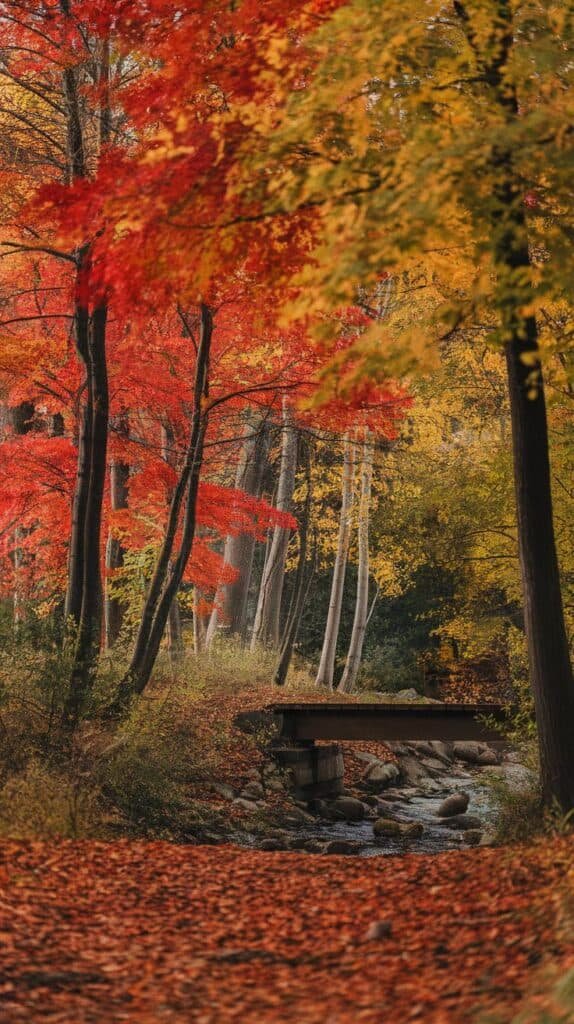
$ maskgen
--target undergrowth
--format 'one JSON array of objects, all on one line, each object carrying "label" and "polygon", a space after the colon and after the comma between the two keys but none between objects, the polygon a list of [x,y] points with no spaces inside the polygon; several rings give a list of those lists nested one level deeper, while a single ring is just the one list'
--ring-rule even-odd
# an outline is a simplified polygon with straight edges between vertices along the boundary
[{"label": "undergrowth", "polygon": [[[126,668],[129,646],[120,644],[102,657],[94,687],[86,704],[82,720],[72,738],[63,733],[60,726],[72,659],[73,636],[61,637],[46,623],[32,619],[15,634],[12,627],[6,630],[0,676],[0,835],[16,838],[49,837],[110,837],[122,835],[188,840],[200,827],[208,828],[216,815],[210,802],[200,800],[202,788],[224,775],[230,751],[238,744],[256,747],[256,738],[231,736],[231,718],[213,712],[230,696],[269,687],[275,660],[268,651],[246,649],[222,640],[202,656],[186,655],[174,663],[164,651],[158,659],[152,682],[122,722],[109,721],[104,713]],[[288,688],[308,689],[312,682],[304,667],[294,665]]]}]

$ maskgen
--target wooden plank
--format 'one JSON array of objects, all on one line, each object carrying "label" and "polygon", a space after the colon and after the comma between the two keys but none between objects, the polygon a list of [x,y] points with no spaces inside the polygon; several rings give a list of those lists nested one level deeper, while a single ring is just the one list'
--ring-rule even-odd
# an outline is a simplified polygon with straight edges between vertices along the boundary
[{"label": "wooden plank", "polygon": [[274,704],[269,710],[282,717],[282,735],[293,742],[310,742],[314,740],[465,740],[482,741],[501,740],[501,734],[480,720],[483,715],[503,723],[508,716],[502,706],[487,704],[377,704],[373,703],[351,704],[304,704]]}]

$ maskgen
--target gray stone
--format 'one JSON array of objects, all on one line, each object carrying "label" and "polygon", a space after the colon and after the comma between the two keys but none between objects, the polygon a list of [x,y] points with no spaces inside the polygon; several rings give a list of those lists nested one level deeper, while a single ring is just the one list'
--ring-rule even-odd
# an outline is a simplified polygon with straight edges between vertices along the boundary
[{"label": "gray stone", "polygon": [[262,840],[259,844],[258,848],[263,851],[281,851],[286,848],[286,844],[279,839],[269,837]]},{"label": "gray stone", "polygon": [[400,759],[400,776],[402,781],[408,785],[416,788],[423,782],[428,780],[428,775],[425,769],[421,765],[419,761],[416,757],[405,757]]},{"label": "gray stone", "polygon": [[335,839],[328,842],[324,848],[324,853],[331,855],[356,855],[360,852],[362,845],[360,842],[352,840],[340,839]]},{"label": "gray stone", "polygon": [[455,815],[464,814],[467,810],[469,803],[469,795],[463,792],[457,792],[446,798],[440,805],[436,812],[437,817],[449,817]]},{"label": "gray stone", "polygon": [[420,763],[431,776],[436,777],[443,776],[445,769],[445,763],[433,757],[421,757]]},{"label": "gray stone", "polygon": [[365,816],[365,805],[359,800],[350,796],[339,796],[334,801],[332,807],[335,812],[343,816],[345,820],[352,821],[357,821],[362,820]]},{"label": "gray stone", "polygon": [[373,830],[375,837],[388,836],[396,836],[400,835],[403,829],[403,825],[399,822],[392,819],[384,818],[378,818],[373,825]]},{"label": "gray stone", "polygon": [[260,806],[256,803],[250,800],[240,797],[233,800],[233,806],[248,813],[254,814],[260,812]]},{"label": "gray stone", "polygon": [[224,799],[229,800],[233,800],[235,797],[235,793],[232,787],[224,783],[218,783],[216,782],[211,784],[211,789],[220,796]]},{"label": "gray stone", "polygon": [[471,829],[464,831],[464,841],[468,844],[473,846],[480,845],[483,838],[483,832],[478,829]]},{"label": "gray stone", "polygon": [[319,854],[324,852],[324,844],[320,840],[316,839],[308,839],[305,844],[304,847],[305,852],[312,854]]},{"label": "gray stone", "polygon": [[281,792],[285,789],[285,785],[281,779],[277,777],[267,777],[265,784],[266,789],[272,792]]},{"label": "gray stone", "polygon": [[416,701],[421,700],[421,696],[415,688],[412,687],[399,690],[393,695],[395,700],[399,702],[407,701]]},{"label": "gray stone", "polygon": [[251,781],[245,786],[241,792],[241,798],[245,800],[260,800],[264,798],[264,789],[260,782]]},{"label": "gray stone", "polygon": [[480,830],[483,824],[480,819],[474,816],[466,814],[457,814],[444,819],[440,822],[443,826],[451,829],[468,830]]},{"label": "gray stone", "polygon": [[369,752],[363,751],[354,751],[353,755],[355,758],[364,762],[367,764],[381,764],[383,763],[380,758],[373,754]]},{"label": "gray stone", "polygon": [[368,767],[365,774],[364,779],[370,789],[378,792],[386,788],[399,777],[399,770],[396,764],[392,763],[380,763],[380,762]]},{"label": "gray stone", "polygon": [[486,765],[495,765],[499,763],[499,758],[495,751],[487,745],[471,741],[464,742],[455,742],[453,749],[455,757],[469,764]]},{"label": "gray stone", "polygon": [[419,838],[424,834],[425,830],[424,825],[420,822],[411,822],[403,826],[402,832],[402,836],[407,839],[414,839]]}]

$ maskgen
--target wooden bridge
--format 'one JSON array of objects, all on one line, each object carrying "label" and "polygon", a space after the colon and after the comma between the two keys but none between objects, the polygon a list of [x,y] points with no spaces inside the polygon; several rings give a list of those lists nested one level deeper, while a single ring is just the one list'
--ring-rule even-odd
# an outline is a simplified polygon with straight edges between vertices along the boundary
[{"label": "wooden bridge", "polygon": [[310,744],[317,740],[394,740],[398,741],[433,740],[468,740],[488,742],[501,739],[501,734],[490,723],[505,723],[509,714],[501,704],[413,703],[365,703],[312,703],[274,704],[268,709],[281,718],[281,738],[291,744]]}]

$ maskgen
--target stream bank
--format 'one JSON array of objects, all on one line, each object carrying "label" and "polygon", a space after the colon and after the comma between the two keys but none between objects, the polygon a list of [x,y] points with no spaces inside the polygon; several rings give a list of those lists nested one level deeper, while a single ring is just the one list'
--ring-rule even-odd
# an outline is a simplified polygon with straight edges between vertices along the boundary
[{"label": "stream bank", "polygon": [[233,824],[206,835],[202,841],[231,843],[263,850],[294,850],[316,854],[346,854],[366,857],[410,853],[435,853],[470,845],[488,845],[493,841],[496,811],[491,782],[493,775],[518,788],[528,784],[528,771],[518,762],[516,753],[504,743],[417,741],[406,743],[387,743],[381,756],[360,748],[362,744],[346,744],[344,755],[352,770],[345,771],[345,785],[340,795],[309,800],[296,799],[290,772],[276,762],[271,746],[262,765],[250,771],[248,780],[239,788],[212,784],[228,804]]}]

